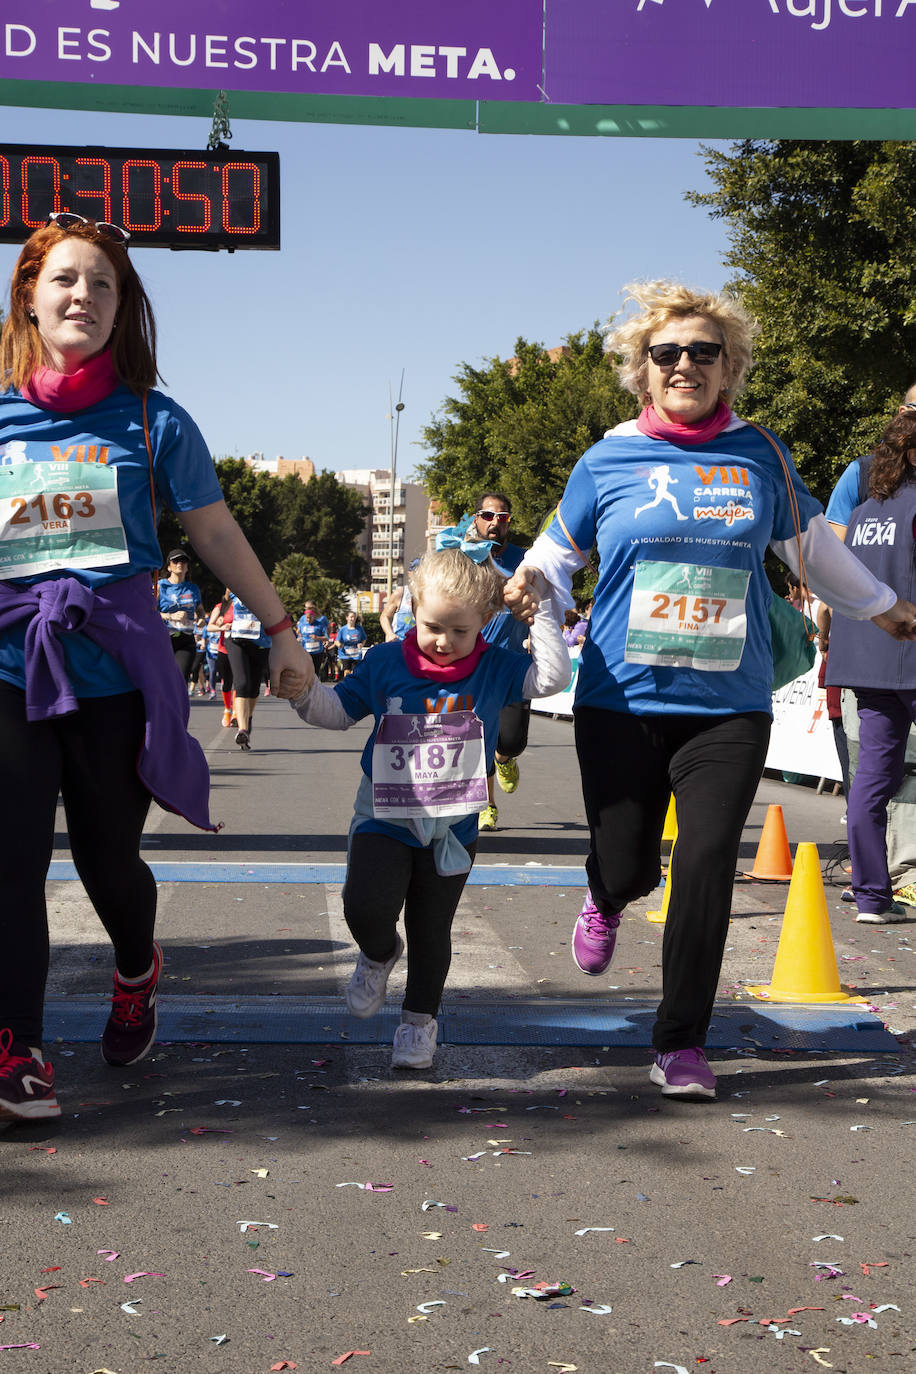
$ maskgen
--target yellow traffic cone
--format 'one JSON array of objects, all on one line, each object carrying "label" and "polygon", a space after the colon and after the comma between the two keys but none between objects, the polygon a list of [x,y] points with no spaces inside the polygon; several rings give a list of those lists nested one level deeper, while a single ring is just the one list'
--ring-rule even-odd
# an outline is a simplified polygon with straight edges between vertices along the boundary
[{"label": "yellow traffic cone", "polygon": [[782,809],[779,805],[771,803],[768,807],[752,871],[747,876],[759,879],[781,880],[785,881],[792,877],[793,867]]},{"label": "yellow traffic cone", "polygon": [[859,1001],[864,999],[852,997],[840,984],[817,848],[813,843],[800,843],[797,848],[771,984],[748,986],[747,991],[762,1000],[808,1004]]},{"label": "yellow traffic cone", "polygon": [[673,845],[677,837],[678,831],[675,802],[673,792],[670,797],[663,828],[662,843]]},{"label": "yellow traffic cone", "polygon": [[672,846],[669,866],[664,888],[662,904],[660,910],[647,911],[646,916],[647,920],[654,923],[665,923],[669,909],[671,892],[673,884],[673,864],[674,852],[677,840],[675,836]]}]

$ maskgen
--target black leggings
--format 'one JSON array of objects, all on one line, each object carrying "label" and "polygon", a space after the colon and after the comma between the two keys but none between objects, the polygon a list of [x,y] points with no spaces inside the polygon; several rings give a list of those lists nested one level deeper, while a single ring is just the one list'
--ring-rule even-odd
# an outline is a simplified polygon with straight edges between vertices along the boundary
[{"label": "black leggings", "polygon": [[234,686],[237,696],[247,699],[259,698],[262,675],[268,661],[269,651],[267,647],[259,647],[256,642],[230,638],[226,640],[229,660],[231,666]]},{"label": "black leggings", "polygon": [[146,725],[140,692],[81,700],[79,712],[49,722],[27,722],[24,691],[0,681],[0,827],[5,853],[4,875],[0,889],[0,1027],[10,1027],[15,1040],[37,1047],[41,1045],[43,1000],[49,960],[49,940],[45,894],[46,877],[53,849],[58,795],[63,797],[72,856],[83,885],[113,944],[118,970],[126,977],[139,977],[150,967],[156,907],[156,881],[139,854],[140,838],[151,800],[135,769]]},{"label": "black leggings", "polygon": [[663,993],[653,1034],[653,1046],[660,1052],[703,1046],[712,1011],[728,929],[733,882],[742,830],[762,773],[769,739],[770,717],[761,711],[727,716],[639,716],[582,707],[575,712],[575,736],[592,845],[586,866],[592,897],[603,914],[613,914],[652,891],[660,879],[659,852],[669,792],[675,793],[678,833],[669,880],[672,884],[662,950]]},{"label": "black leggings", "polygon": [[[432,849],[407,845],[385,834],[365,832],[352,835],[343,899],[344,915],[349,929],[363,953],[372,961],[383,962],[394,953],[398,916],[403,906],[408,964],[403,1010],[436,1016],[451,961],[451,926],[468,874],[442,877],[436,873]],[[475,844],[467,847],[473,863]]]},{"label": "black leggings", "polygon": [[190,675],[195,656],[197,651],[193,633],[180,633],[170,635],[173,653],[183,677],[187,682]]}]

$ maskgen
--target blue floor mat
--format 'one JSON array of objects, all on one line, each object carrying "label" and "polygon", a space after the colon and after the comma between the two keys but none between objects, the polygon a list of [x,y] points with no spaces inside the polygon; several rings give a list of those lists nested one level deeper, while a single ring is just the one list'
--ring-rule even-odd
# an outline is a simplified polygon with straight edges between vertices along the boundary
[{"label": "blue floor mat", "polygon": [[[324,1044],[389,1044],[400,1018],[399,1007],[390,1004],[367,1022],[350,1017],[340,999],[297,997],[258,997],[242,998],[164,995],[160,999],[158,1040],[169,1042]],[[439,1043],[455,1045],[650,1048],[656,1004],[645,1002],[569,1001],[521,998],[516,1000],[447,1000],[439,1014]],[[854,1006],[807,1006],[725,1003],[716,1006],[706,1045],[716,1050],[867,1052],[897,1052],[900,1046],[878,1018]],[[46,1041],[89,1042],[100,1037],[110,1003],[103,996],[71,996],[47,1001],[45,1020]]]}]

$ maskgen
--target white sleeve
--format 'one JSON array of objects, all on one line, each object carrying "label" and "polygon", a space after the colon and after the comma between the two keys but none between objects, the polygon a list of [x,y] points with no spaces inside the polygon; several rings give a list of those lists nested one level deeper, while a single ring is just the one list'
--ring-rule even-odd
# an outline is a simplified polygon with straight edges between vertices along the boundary
[{"label": "white sleeve", "polygon": [[310,689],[298,698],[290,701],[290,705],[303,720],[312,725],[334,730],[346,730],[356,723],[345,711],[338,695],[333,689],[324,684],[314,681]]},{"label": "white sleeve", "polygon": [[[823,513],[812,518],[801,536],[802,549],[811,592],[835,610],[851,619],[865,620],[888,610],[898,599],[894,591],[875,577],[838,538]],[[796,540],[792,538],[784,541],[771,541],[770,547],[795,573],[799,572]]]},{"label": "white sleeve", "polygon": [[572,576],[585,565],[584,559],[574,549],[562,547],[546,534],[541,534],[526,552],[521,567],[533,567],[540,571],[551,585],[551,598],[554,604],[554,613],[562,623],[564,611],[574,605],[571,584]]},{"label": "white sleeve", "polygon": [[529,641],[532,663],[527,672],[523,686],[523,697],[527,700],[551,695],[564,689],[571,680],[572,670],[569,653],[558,624],[546,600],[535,614],[534,620],[530,628]]}]

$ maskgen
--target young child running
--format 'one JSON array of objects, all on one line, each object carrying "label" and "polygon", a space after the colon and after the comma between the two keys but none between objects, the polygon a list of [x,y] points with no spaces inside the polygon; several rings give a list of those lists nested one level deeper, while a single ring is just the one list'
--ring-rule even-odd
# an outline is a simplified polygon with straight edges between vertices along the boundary
[{"label": "young child running", "polygon": [[[388,976],[406,948],[396,926],[403,907],[407,947],[407,981],[401,1020],[394,1037],[392,1067],[424,1069],[432,1065],[437,1039],[437,1012],[451,961],[451,924],[476,852],[477,815],[487,804],[486,775],[496,748],[500,711],[507,703],[554,693],[568,684],[571,674],[568,652],[546,599],[532,617],[531,655],[487,644],[479,631],[502,606],[505,580],[490,559],[488,543],[428,552],[408,578],[417,624],[404,638],[373,647],[345,680],[331,688],[315,681],[307,693],[291,703],[304,721],[339,731],[372,714],[375,723],[362,755],[362,774],[350,830],[347,874],[343,894],[344,916],[360,952],[345,995],[349,1012],[364,1019],[377,1013],[384,1003]],[[440,531],[440,543],[453,532]]]}]

